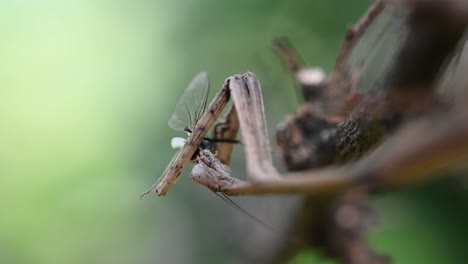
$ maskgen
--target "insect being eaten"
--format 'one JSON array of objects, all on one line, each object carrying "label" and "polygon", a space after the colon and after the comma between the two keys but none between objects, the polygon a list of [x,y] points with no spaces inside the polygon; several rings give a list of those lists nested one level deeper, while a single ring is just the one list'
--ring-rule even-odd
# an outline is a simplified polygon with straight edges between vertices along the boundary
[{"label": "insect being eaten", "polygon": [[[171,128],[177,131],[186,132],[189,137],[196,125],[207,108],[207,102],[210,88],[208,76],[207,72],[200,72],[194,77],[177,103],[175,111],[169,120],[168,123]],[[240,143],[240,141],[233,139],[220,139],[204,137],[200,145],[190,159],[194,161],[199,154],[199,151],[204,149],[209,150],[214,154],[216,151],[214,143],[220,142],[221,143],[229,143],[233,144]],[[171,139],[171,145],[173,149],[179,149],[184,147],[187,142],[187,139],[180,137],[175,137]]]},{"label": "insect being eaten", "polygon": [[173,148],[180,148],[174,156],[161,176],[149,190],[139,196],[141,198],[153,192],[160,196],[164,196],[170,186],[176,182],[184,167],[191,161],[195,160],[199,153],[200,149],[207,149],[216,153],[213,142],[240,143],[234,139],[210,139],[205,136],[209,130],[213,125],[229,101],[230,95],[230,90],[226,83],[215,96],[208,107],[207,104],[209,89],[208,73],[203,72],[196,75],[190,83],[178,102],[174,113],[169,120],[169,126],[176,131],[186,132],[189,135],[187,139],[176,137],[171,140],[171,144]]}]

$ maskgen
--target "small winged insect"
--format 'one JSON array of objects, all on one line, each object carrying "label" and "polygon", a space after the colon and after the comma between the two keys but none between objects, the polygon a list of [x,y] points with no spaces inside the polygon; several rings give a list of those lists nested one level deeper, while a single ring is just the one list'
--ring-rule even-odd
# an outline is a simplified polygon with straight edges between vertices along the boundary
[{"label": "small winged insect", "polygon": [[[168,124],[173,130],[186,132],[189,136],[190,135],[206,109],[210,86],[207,73],[205,72],[201,72],[194,77],[176,105],[176,110],[169,120]],[[239,141],[232,139],[212,139],[205,137],[198,149],[193,155],[191,159],[194,160],[197,156],[200,149],[206,149],[215,152],[215,147],[214,143],[218,142],[231,143],[239,143]],[[171,141],[171,146],[175,149],[184,147],[187,139],[180,137],[174,137]]]}]

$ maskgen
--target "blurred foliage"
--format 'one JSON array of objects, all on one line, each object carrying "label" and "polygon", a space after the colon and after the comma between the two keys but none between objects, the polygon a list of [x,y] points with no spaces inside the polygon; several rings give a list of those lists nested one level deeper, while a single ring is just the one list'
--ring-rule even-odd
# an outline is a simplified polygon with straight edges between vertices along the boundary
[{"label": "blurred foliage", "polygon": [[[142,201],[137,196],[154,182],[172,156],[169,140],[173,133],[167,126],[167,121],[179,96],[195,73],[206,70],[211,74],[213,94],[228,75],[251,70],[258,74],[263,86],[270,130],[286,114],[294,111],[298,103],[294,92],[293,83],[269,46],[273,36],[288,36],[307,62],[331,70],[347,25],[357,20],[369,1],[344,2],[340,1],[223,1],[207,0],[148,1],[109,0],[97,1],[25,1],[3,0],[0,4],[0,101],[0,263],[221,263],[229,263],[233,257],[221,232],[227,206],[183,175],[166,198],[149,197]],[[452,251],[458,241],[452,238],[464,217],[452,210],[450,214],[433,211],[434,202],[442,196],[436,195],[426,201],[425,191],[418,195],[408,194],[382,198],[375,203],[384,211],[384,224],[373,239],[378,247],[394,256],[398,263],[458,263]],[[306,263],[318,258],[315,253],[305,253],[291,263]],[[454,203],[460,199],[451,193],[449,203]],[[448,210],[443,201],[437,209]],[[462,217],[459,221],[451,222],[455,217]]]}]

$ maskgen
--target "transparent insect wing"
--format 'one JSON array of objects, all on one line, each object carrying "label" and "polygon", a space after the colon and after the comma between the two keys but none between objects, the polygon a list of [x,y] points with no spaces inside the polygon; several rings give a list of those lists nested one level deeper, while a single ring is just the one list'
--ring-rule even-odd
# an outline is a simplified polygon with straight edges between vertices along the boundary
[{"label": "transparent insect wing", "polygon": [[[396,6],[389,5],[383,10],[367,29],[356,45],[346,63],[350,69],[357,69],[362,72],[363,79],[360,82],[360,92],[367,92],[372,89],[379,89],[380,79],[384,76],[395,57],[395,55],[405,38],[407,27],[405,23],[405,19],[408,14],[408,10],[401,6],[395,5]],[[449,100],[455,100],[464,96],[458,96],[461,90],[467,87],[468,79],[466,76],[466,70],[468,66],[468,30],[466,30],[463,38],[460,42],[454,56],[442,72],[437,89],[437,92]]]},{"label": "transparent insect wing", "polygon": [[397,7],[386,7],[378,16],[367,29],[354,48],[347,62],[350,69],[355,69],[361,72],[363,78],[360,82],[360,92],[366,92],[376,87],[380,78],[384,75],[392,61],[397,50],[402,40],[402,35],[404,35],[404,22],[405,10]]},{"label": "transparent insect wing", "polygon": [[209,91],[209,83],[208,76],[206,72],[201,72],[196,75],[192,80],[182,95],[178,102],[174,113],[169,120],[169,126],[173,129],[179,131],[192,131],[199,119],[206,109],[207,102]]},{"label": "transparent insect wing", "polygon": [[455,52],[453,57],[444,71],[441,77],[441,79],[437,88],[437,92],[443,97],[445,101],[453,102],[457,105],[463,106],[466,105],[466,100],[468,93],[468,77],[466,74],[468,67],[468,30],[466,30],[464,36],[460,42],[456,51]]}]

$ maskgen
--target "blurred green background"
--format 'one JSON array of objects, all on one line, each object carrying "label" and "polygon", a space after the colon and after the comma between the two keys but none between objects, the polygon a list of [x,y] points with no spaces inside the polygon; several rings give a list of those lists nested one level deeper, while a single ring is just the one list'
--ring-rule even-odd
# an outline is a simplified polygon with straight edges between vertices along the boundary
[{"label": "blurred green background", "polygon": [[[292,81],[279,60],[271,50],[271,39],[276,36],[288,36],[306,61],[329,70],[333,67],[347,25],[356,21],[370,1],[218,1],[214,0],[138,1],[119,0],[113,1],[24,1],[2,0],[0,7],[0,263],[236,263],[236,245],[227,241],[223,219],[238,213],[187,177],[187,171],[164,199],[153,195],[139,201],[138,195],[149,187],[159,176],[174,153],[168,143],[175,134],[166,124],[179,97],[193,76],[200,71],[209,71],[213,94],[228,76],[250,70],[258,74],[263,87],[270,132],[285,115],[294,111],[298,104]],[[466,196],[448,183],[446,187],[434,186],[377,197],[375,203],[382,212],[382,224],[370,237],[376,248],[393,256],[397,263],[455,263],[464,254],[463,239],[468,236],[464,222],[466,218]],[[293,263],[329,263],[314,252],[306,252],[295,259]],[[241,167],[242,154],[238,154],[234,163]]]}]

